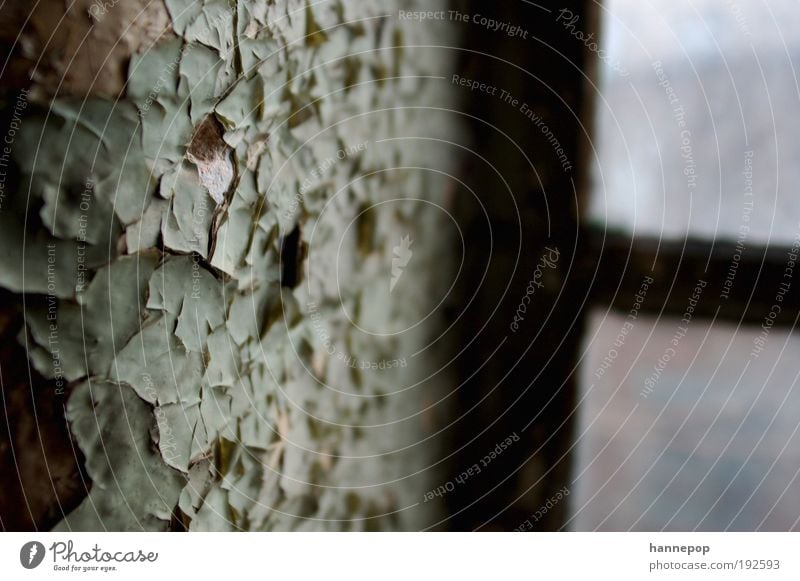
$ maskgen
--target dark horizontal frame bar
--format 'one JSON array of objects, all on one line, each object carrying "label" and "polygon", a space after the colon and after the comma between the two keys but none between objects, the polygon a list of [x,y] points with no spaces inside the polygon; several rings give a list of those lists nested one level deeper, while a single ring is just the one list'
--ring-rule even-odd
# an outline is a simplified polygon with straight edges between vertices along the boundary
[{"label": "dark horizontal frame bar", "polygon": [[759,326],[766,324],[792,327],[797,323],[800,310],[800,254],[794,255],[795,265],[790,264],[792,247],[777,245],[764,246],[753,243],[738,244],[734,241],[715,241],[692,238],[684,240],[664,240],[646,237],[632,238],[621,233],[589,228],[582,232],[583,259],[587,262],[585,272],[593,272],[598,261],[597,276],[587,282],[593,306],[610,305],[615,309],[627,312],[632,308],[637,293],[641,291],[645,277],[652,277],[653,281],[646,290],[646,298],[641,304],[641,312],[682,317],[700,280],[707,282],[693,308],[692,317],[713,318]]}]

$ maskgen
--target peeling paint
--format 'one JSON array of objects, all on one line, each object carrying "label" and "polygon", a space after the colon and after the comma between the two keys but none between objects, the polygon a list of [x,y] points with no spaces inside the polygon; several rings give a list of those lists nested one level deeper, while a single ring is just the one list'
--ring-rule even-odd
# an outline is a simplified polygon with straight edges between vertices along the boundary
[{"label": "peeling paint", "polygon": [[[413,23],[384,16],[409,2],[382,0],[364,2],[281,0],[273,2],[166,0],[163,14],[148,13],[148,19],[169,18],[154,44],[132,42],[126,94],[118,103],[102,97],[117,91],[113,83],[84,102],[58,98],[53,109],[28,112],[14,154],[22,185],[11,211],[0,212],[0,235],[6,248],[26,245],[22,256],[0,258],[0,285],[15,292],[51,294],[57,309],[56,321],[48,320],[47,304],[32,313],[21,342],[30,341],[32,362],[47,378],[53,375],[49,324],[57,326],[65,378],[75,385],[66,412],[73,434],[86,459],[92,490],[84,502],[60,524],[62,530],[166,530],[178,522],[189,530],[316,530],[417,528],[427,517],[402,509],[419,498],[433,454],[430,446],[420,445],[425,399],[416,390],[386,396],[429,375],[432,366],[424,354],[407,365],[380,366],[380,361],[400,361],[429,335],[435,322],[399,337],[371,337],[357,326],[411,327],[433,304],[425,293],[447,269],[437,266],[448,216],[419,201],[438,197],[445,178],[391,168],[430,164],[446,169],[453,153],[425,142],[389,138],[447,133],[424,105],[443,106],[443,87],[426,80],[454,56],[411,47],[395,51],[393,43],[402,36],[430,42]],[[393,248],[408,231],[413,223],[414,257],[389,298]],[[360,235],[352,224],[365,207],[372,207],[370,236]],[[29,193],[37,211],[22,225]],[[388,70],[403,74],[402,80],[382,79]],[[425,384],[427,398],[441,386]],[[109,23],[119,2],[102,18]],[[327,158],[335,161],[313,176]],[[293,252],[283,246],[290,236]]]}]

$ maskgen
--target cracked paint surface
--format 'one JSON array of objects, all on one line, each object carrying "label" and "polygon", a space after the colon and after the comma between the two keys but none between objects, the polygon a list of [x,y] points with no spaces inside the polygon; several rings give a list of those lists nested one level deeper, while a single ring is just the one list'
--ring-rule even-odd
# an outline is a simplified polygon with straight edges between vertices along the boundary
[{"label": "cracked paint surface", "polygon": [[[120,99],[108,82],[88,97],[62,96],[28,110],[12,150],[21,188],[0,214],[0,235],[6,248],[22,248],[21,253],[0,253],[0,286],[42,300],[26,302],[26,328],[19,338],[43,377],[61,377],[72,386],[65,410],[73,437],[85,456],[91,492],[56,528],[63,530],[343,530],[420,528],[437,515],[412,509],[434,478],[435,449],[424,441],[436,423],[428,406],[442,397],[443,375],[425,381],[436,369],[432,350],[413,355],[436,334],[434,290],[447,285],[448,242],[441,238],[448,214],[438,209],[447,176],[411,168],[450,169],[452,153],[433,139],[446,139],[453,120],[437,109],[446,107],[444,82],[430,77],[446,74],[454,55],[415,45],[447,44],[446,27],[434,39],[426,27],[396,18],[398,8],[432,9],[422,2],[277,0],[273,2],[165,0],[162,14],[148,8],[147,43],[127,42],[134,47]],[[394,246],[410,234],[415,250],[397,287],[389,288]],[[298,261],[296,276],[286,277],[287,255]],[[113,22],[112,8],[94,20]]]}]

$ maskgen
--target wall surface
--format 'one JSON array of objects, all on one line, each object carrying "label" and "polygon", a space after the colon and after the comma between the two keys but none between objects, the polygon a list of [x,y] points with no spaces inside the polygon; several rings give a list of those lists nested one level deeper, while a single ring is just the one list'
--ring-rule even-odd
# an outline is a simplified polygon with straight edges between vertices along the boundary
[{"label": "wall surface", "polygon": [[452,42],[449,26],[426,26],[398,16],[398,10],[432,9],[430,2],[333,0],[107,2],[78,2],[66,13],[61,2],[44,2],[27,22],[6,79],[22,93],[5,93],[8,180],[0,209],[0,284],[24,321],[17,338],[29,357],[31,399],[47,398],[64,409],[78,467],[64,479],[81,480],[75,509],[58,500],[61,483],[53,481],[38,494],[55,496],[41,514],[59,514],[57,530],[342,530],[423,528],[438,519],[434,508],[416,505],[437,481],[439,401],[447,385],[446,372],[436,374],[441,317],[436,309],[453,277],[451,247],[458,234],[448,210],[456,148],[447,146],[458,125],[439,77],[454,57],[446,50],[424,47]]}]

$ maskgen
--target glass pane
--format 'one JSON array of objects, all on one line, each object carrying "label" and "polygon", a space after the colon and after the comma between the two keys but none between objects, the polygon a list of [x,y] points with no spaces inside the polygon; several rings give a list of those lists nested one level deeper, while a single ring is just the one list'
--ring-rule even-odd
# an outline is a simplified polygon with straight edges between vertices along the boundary
[{"label": "glass pane", "polygon": [[636,321],[624,316],[595,313],[590,321],[587,357],[583,360],[577,442],[569,529],[583,530],[797,530],[800,519],[800,463],[797,412],[800,407],[800,373],[796,362],[800,338],[774,327],[767,333],[760,327],[740,327],[718,323],[711,325],[695,320],[688,325],[677,319],[639,317]]},{"label": "glass pane", "polygon": [[644,235],[720,237],[762,243],[770,240],[785,243],[796,237],[800,220],[800,127],[798,78],[800,69],[800,11],[795,0],[738,2],[731,0],[679,0],[655,2],[638,0],[607,0],[601,11],[603,22],[596,105],[592,198],[590,213],[593,220]]}]

